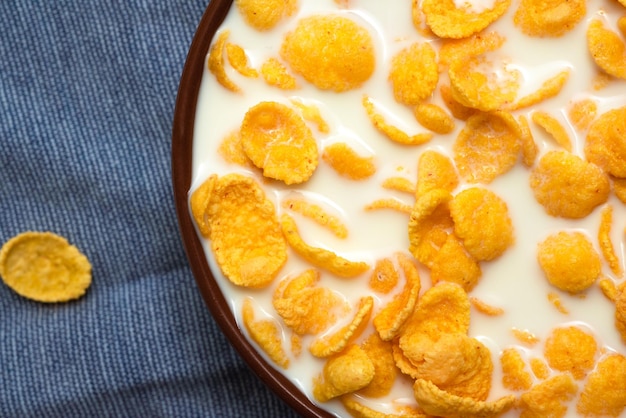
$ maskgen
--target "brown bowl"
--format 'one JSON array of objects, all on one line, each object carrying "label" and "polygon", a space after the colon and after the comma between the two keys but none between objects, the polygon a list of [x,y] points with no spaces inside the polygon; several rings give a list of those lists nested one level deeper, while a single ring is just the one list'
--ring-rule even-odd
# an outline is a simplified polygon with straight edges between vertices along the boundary
[{"label": "brown bowl", "polygon": [[232,0],[212,0],[203,15],[192,41],[183,70],[179,86],[174,115],[172,141],[172,177],[175,202],[180,230],[189,262],[198,286],[208,308],[223,332],[244,360],[272,391],[278,395],[297,412],[306,417],[332,417],[332,415],[316,406],[290,381],[267,362],[248,341],[239,328],[227,302],[218,285],[208,264],[202,244],[196,232],[188,207],[188,194],[191,184],[193,137],[197,102],[206,58],[212,38],[227,14],[233,2]]}]

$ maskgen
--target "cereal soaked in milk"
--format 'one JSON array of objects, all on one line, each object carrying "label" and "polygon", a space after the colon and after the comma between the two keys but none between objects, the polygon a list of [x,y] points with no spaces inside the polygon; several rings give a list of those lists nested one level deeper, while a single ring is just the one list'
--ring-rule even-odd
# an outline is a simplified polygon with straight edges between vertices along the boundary
[{"label": "cereal soaked in milk", "polygon": [[201,86],[195,124],[190,209],[204,243],[209,263],[240,327],[256,348],[319,407],[339,416],[589,417],[626,415],[626,282],[625,278],[626,190],[626,6],[616,1],[574,1],[498,0],[482,1],[237,0],[212,41]]}]

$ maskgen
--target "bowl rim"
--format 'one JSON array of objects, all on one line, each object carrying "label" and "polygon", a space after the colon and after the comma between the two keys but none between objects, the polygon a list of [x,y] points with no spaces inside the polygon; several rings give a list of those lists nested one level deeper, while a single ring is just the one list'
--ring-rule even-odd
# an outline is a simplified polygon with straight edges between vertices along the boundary
[{"label": "bowl rim", "polygon": [[179,228],[187,258],[197,285],[208,309],[223,333],[242,358],[255,373],[269,388],[298,413],[306,417],[330,418],[334,416],[318,407],[291,381],[267,362],[242,333],[230,308],[219,287],[206,259],[203,246],[197,234],[188,206],[188,194],[192,180],[192,154],[195,118],[200,87],[205,68],[206,59],[212,39],[233,4],[233,0],[211,0],[203,14],[191,42],[180,79],[175,105],[173,121],[171,151],[172,184]]}]

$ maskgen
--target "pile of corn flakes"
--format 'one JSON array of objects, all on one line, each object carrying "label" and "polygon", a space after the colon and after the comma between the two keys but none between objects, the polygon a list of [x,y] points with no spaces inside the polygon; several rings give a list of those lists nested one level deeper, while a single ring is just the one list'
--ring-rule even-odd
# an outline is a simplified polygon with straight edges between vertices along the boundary
[{"label": "pile of corn flakes", "polygon": [[[230,111],[222,133],[209,129],[213,148],[195,147],[218,159],[195,170],[196,180],[190,192],[190,211],[227,288],[243,296],[234,313],[252,342],[284,373],[296,368],[309,397],[323,409],[356,417],[506,417],[626,416],[626,282],[624,271],[626,180],[626,102],[610,95],[611,89],[626,89],[626,7],[615,2],[514,0],[462,2],[430,0],[399,1],[385,5],[374,1],[238,0],[208,51],[207,71],[220,104]],[[521,41],[547,63],[539,72],[528,71],[529,54],[508,45]],[[381,241],[401,244],[370,252],[360,237],[370,228]],[[573,50],[591,69],[588,75],[560,59],[563,48]],[[395,23],[382,12],[389,7],[408,20],[390,37],[383,32]],[[529,330],[521,320],[544,313],[558,321]],[[581,314],[598,309],[603,315],[602,331]],[[375,197],[352,213],[338,202],[362,201],[362,195]],[[520,289],[519,304],[492,292]],[[256,39],[237,36],[237,21]],[[255,50],[264,37],[271,39],[261,54]],[[331,110],[340,109],[353,117],[349,122]],[[379,226],[382,218],[402,228]],[[520,294],[532,292],[531,304]],[[480,333],[494,329],[502,335]]]}]

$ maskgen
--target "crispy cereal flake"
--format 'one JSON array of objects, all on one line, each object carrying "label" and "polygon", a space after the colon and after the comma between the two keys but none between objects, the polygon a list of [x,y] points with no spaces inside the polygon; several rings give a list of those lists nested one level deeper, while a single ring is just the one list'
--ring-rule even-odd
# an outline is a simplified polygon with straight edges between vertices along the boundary
[{"label": "crispy cereal flake", "polygon": [[292,109],[282,104],[275,102],[261,102],[248,110],[242,122],[240,133],[243,149],[254,165],[262,169],[264,176],[283,181],[287,184],[298,184],[307,181],[318,166],[318,152],[317,143],[310,130],[299,115]]},{"label": "crispy cereal flake", "polygon": [[258,71],[249,65],[248,58],[246,54],[244,49],[240,46],[232,43],[227,43],[225,47],[226,49],[226,55],[231,66],[240,74],[246,77],[254,78],[258,77]]},{"label": "crispy cereal flake", "polygon": [[85,294],[92,281],[92,266],[88,259],[78,248],[71,244],[64,238],[52,232],[36,232],[31,231],[21,233],[8,240],[0,250],[0,275],[5,284],[21,296],[37,301],[50,303],[59,302],[64,302],[78,298]]},{"label": "crispy cereal flake", "polygon": [[424,42],[422,43],[415,43],[400,52],[392,58],[389,79],[391,82],[395,99],[400,103],[408,105],[417,105],[428,97],[430,97],[435,89],[439,79],[438,67],[436,53],[430,43]]},{"label": "crispy cereal flake", "polygon": [[623,412],[626,405],[626,356],[619,354],[610,354],[599,362],[596,368],[590,375],[584,387],[576,406],[578,413],[588,416],[602,416],[617,417]]},{"label": "crispy cereal flake", "polygon": [[321,158],[334,169],[339,174],[344,177],[354,180],[363,180],[372,176],[376,171],[376,167],[372,156],[365,157],[358,154],[347,144],[342,142],[337,142],[325,147]]},{"label": "crispy cereal flake", "polygon": [[452,192],[459,185],[459,178],[455,167],[450,158],[439,152],[432,150],[426,150],[420,155],[418,163],[417,180],[416,199],[432,190],[438,189]]},{"label": "crispy cereal flake", "polygon": [[581,232],[575,231],[569,232],[561,231],[548,237],[538,245],[537,260],[548,282],[559,289],[571,293],[579,293],[589,288],[599,276],[601,271],[601,260],[588,237]]},{"label": "crispy cereal flake", "polygon": [[520,99],[513,105],[511,110],[516,110],[529,107],[537,104],[543,101],[558,95],[565,85],[569,78],[570,70],[561,71],[561,72],[545,81],[538,90]]},{"label": "crispy cereal flake", "polygon": [[544,208],[549,215],[574,219],[583,218],[590,214],[594,208],[606,202],[610,191],[610,185],[608,177],[595,165],[584,161],[577,156],[565,151],[549,151],[539,161],[538,165],[532,170],[530,178],[530,185],[536,199]]},{"label": "crispy cereal flake", "polygon": [[418,261],[427,266],[432,266],[433,261],[437,253],[441,247],[446,241],[449,233],[453,226],[453,222],[450,214],[449,205],[452,195],[447,191],[443,189],[433,189],[418,198],[411,212],[408,227],[408,231],[410,243],[409,250]]},{"label": "crispy cereal flake", "polygon": [[313,394],[316,400],[320,402],[326,402],[339,396],[359,390],[367,386],[374,378],[375,370],[373,362],[371,361],[366,352],[357,345],[351,345],[345,352],[332,358],[327,361],[321,374],[314,379],[313,390]]},{"label": "crispy cereal flake", "polygon": [[252,27],[260,31],[265,31],[273,28],[283,19],[292,15],[297,10],[298,4],[298,0],[236,0],[235,3],[246,22]]},{"label": "crispy cereal flake", "polygon": [[601,251],[604,258],[608,263],[611,270],[616,276],[621,276],[623,272],[620,262],[611,239],[611,229],[613,217],[613,206],[607,205],[602,209],[601,216],[601,221],[598,233],[598,239]]},{"label": "crispy cereal flake", "polygon": [[615,294],[615,325],[617,329],[621,336],[622,341],[626,344],[626,282],[622,282],[617,288]]},{"label": "crispy cereal flake", "polygon": [[397,377],[398,371],[393,357],[391,343],[387,341],[382,340],[378,334],[374,332],[360,346],[373,363],[375,371],[373,380],[365,387],[357,392],[359,395],[368,397],[377,398],[387,395],[391,390]]},{"label": "crispy cereal flake", "polygon": [[573,377],[578,380],[582,380],[594,366],[598,347],[595,337],[582,329],[574,326],[557,328],[552,331],[545,344],[544,351],[544,355],[550,367],[561,372],[570,372]]},{"label": "crispy cereal flake", "polygon": [[369,280],[369,285],[372,290],[380,293],[387,294],[393,290],[399,281],[399,275],[395,267],[391,258],[385,258],[377,261]]},{"label": "crispy cereal flake", "polygon": [[485,9],[479,12],[475,12],[466,6],[457,7],[457,4],[452,0],[422,0],[422,8],[428,27],[438,36],[442,38],[455,38],[453,39],[465,38],[481,31],[487,27],[503,15],[511,4],[511,0],[495,0],[493,6]]},{"label": "crispy cereal flake", "polygon": [[459,284],[468,292],[472,290],[478,282],[482,274],[481,268],[478,263],[466,250],[461,242],[454,234],[450,234],[434,258],[431,268],[431,279],[433,284],[443,281],[453,282]]},{"label": "crispy cereal flake", "polygon": [[522,32],[530,36],[537,37],[559,37],[571,30],[582,20],[586,13],[586,0],[571,0],[567,1],[553,0],[521,0],[514,16],[514,22],[516,26],[520,28]]},{"label": "crispy cereal flake", "polygon": [[210,197],[217,180],[217,175],[211,175],[199,186],[191,193],[189,204],[191,213],[199,231],[203,237],[208,238],[210,237],[211,230],[209,221],[207,216],[206,211],[210,203]]},{"label": "crispy cereal flake", "polygon": [[441,67],[447,67],[453,62],[466,59],[470,57],[476,56],[499,49],[507,39],[496,31],[478,33],[466,38],[458,39],[444,39],[441,47],[439,51],[439,63]]},{"label": "crispy cereal flake", "polygon": [[601,20],[595,19],[590,22],[587,31],[587,45],[592,58],[599,67],[608,74],[617,78],[626,79],[626,46],[618,34],[605,27]]},{"label": "crispy cereal flake", "polygon": [[532,385],[533,381],[531,376],[526,369],[525,363],[519,351],[514,348],[505,348],[500,355],[500,361],[503,376],[502,379],[503,386],[507,389],[514,391],[528,390]]},{"label": "crispy cereal flake", "polygon": [[358,25],[355,21],[339,15],[319,15],[306,18],[300,20],[295,30],[287,34],[280,51],[281,56],[291,67],[295,72],[302,75],[306,80],[322,90],[333,90],[337,92],[341,92],[358,87],[370,78],[374,71],[376,62],[372,37],[367,29]]},{"label": "crispy cereal flake", "polygon": [[289,359],[283,348],[281,335],[281,331],[275,321],[271,320],[255,320],[255,316],[253,303],[250,298],[246,298],[243,303],[242,310],[242,316],[244,325],[250,336],[269,357],[281,368],[286,369],[289,367]]},{"label": "crispy cereal flake", "polygon": [[445,105],[450,111],[454,118],[461,120],[467,120],[471,116],[479,112],[478,110],[471,107],[466,106],[458,101],[453,95],[452,88],[447,84],[440,84],[439,90],[443,101]]},{"label": "crispy cereal flake", "polygon": [[[210,194],[210,200],[206,213],[210,230],[211,246],[217,262],[225,276],[234,284],[245,287],[260,288],[269,285],[287,260],[287,245],[280,228],[276,215],[274,204],[266,197],[264,192],[255,180],[240,174],[228,174],[218,178]],[[247,231],[246,235],[240,232]]]},{"label": "crispy cereal flake", "polygon": [[574,397],[578,388],[572,377],[566,374],[560,374],[540,383],[527,392],[522,394],[520,405],[522,411],[520,417],[525,418],[542,418],[546,417],[555,418],[564,417],[568,408],[566,403]]},{"label": "crispy cereal flake", "polygon": [[619,178],[626,178],[626,106],[620,108],[611,110],[601,115],[591,126],[587,135],[585,145],[585,156],[587,160],[599,166],[606,172]]},{"label": "crispy cereal flake", "polygon": [[473,307],[479,312],[489,316],[498,316],[502,315],[506,312],[503,308],[491,305],[480,299],[476,297],[470,297],[470,301]]},{"label": "crispy cereal flake", "polygon": [[450,212],[454,222],[454,232],[461,239],[466,250],[478,261],[488,261],[499,257],[514,241],[514,235],[512,223],[508,213],[508,208],[505,202],[493,192],[483,188],[473,187],[458,193],[450,203]]},{"label": "crispy cereal flake", "polygon": [[539,153],[539,149],[534,139],[528,120],[524,115],[520,115],[518,120],[519,122],[520,135],[522,158],[522,162],[528,167],[533,166],[537,157]]},{"label": "crispy cereal flake", "polygon": [[220,84],[227,89],[233,92],[239,92],[240,88],[233,82],[227,74],[225,68],[224,51],[227,40],[230,34],[230,30],[225,30],[219,34],[210,49],[207,65],[209,70],[215,77],[219,84]]},{"label": "crispy cereal flake", "polygon": [[282,203],[282,207],[293,211],[315,221],[317,224],[327,228],[337,237],[343,239],[348,238],[348,229],[341,219],[328,213],[325,209],[320,206],[307,201],[303,198],[287,198]]},{"label": "crispy cereal flake", "polygon": [[239,165],[248,168],[254,167],[254,165],[247,156],[244,151],[238,129],[232,132],[231,132],[224,137],[218,149],[218,153],[226,162]]},{"label": "crispy cereal flake", "polygon": [[397,143],[404,145],[421,145],[431,140],[433,136],[433,134],[429,132],[425,133],[419,133],[414,135],[410,135],[395,126],[392,125],[387,122],[382,114],[378,112],[373,102],[368,96],[364,96],[362,100],[362,104],[365,109],[370,120],[376,129],[389,139]]},{"label": "crispy cereal flake", "polygon": [[291,103],[299,109],[301,113],[303,118],[308,121],[313,122],[317,126],[317,130],[322,133],[326,133],[326,134],[330,132],[330,128],[328,124],[323,117],[320,111],[319,107],[314,104],[310,103],[305,103],[299,100],[293,99],[292,98]]},{"label": "crispy cereal flake", "polygon": [[546,133],[560,146],[567,151],[572,152],[572,140],[562,124],[554,117],[548,113],[543,111],[534,111],[531,117],[533,122],[545,130]]},{"label": "crispy cereal flake", "polygon": [[425,128],[439,134],[446,134],[450,133],[454,130],[455,126],[454,120],[452,118],[446,111],[436,104],[428,103],[420,103],[415,108],[414,113],[417,121]]},{"label": "crispy cereal flake", "polygon": [[581,99],[570,104],[568,108],[568,117],[572,124],[579,131],[587,130],[597,115],[597,103],[591,99]]},{"label": "crispy cereal flake", "polygon": [[539,358],[530,358],[530,366],[533,373],[538,379],[543,380],[547,379],[550,374],[550,370],[547,364],[543,359]]},{"label": "crispy cereal flake", "polygon": [[289,73],[288,69],[276,58],[270,57],[261,65],[261,74],[266,83],[271,86],[277,87],[283,90],[293,90],[298,88],[297,81],[295,77]]}]

